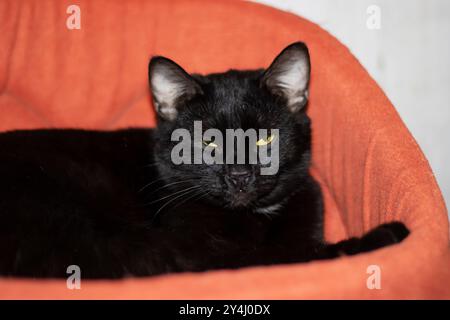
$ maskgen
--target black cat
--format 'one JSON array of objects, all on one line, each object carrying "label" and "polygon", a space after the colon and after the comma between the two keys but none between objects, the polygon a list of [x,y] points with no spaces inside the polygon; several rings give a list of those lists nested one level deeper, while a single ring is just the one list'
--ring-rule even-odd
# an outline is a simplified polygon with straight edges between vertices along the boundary
[{"label": "black cat", "polygon": [[[361,238],[355,238],[329,245],[324,243],[321,189],[309,174],[310,150],[310,120],[305,112],[308,96],[310,65],[307,47],[302,43],[294,43],[282,51],[267,70],[235,71],[204,76],[190,75],[171,60],[157,56],[150,61],[149,75],[158,122],[157,129],[133,129],[108,132],[73,130],[51,130],[17,131],[0,134],[0,276],[65,277],[68,265],[79,265],[83,278],[117,278],[127,276],[146,276],[172,272],[193,271],[297,262],[329,258],[371,250],[401,241],[409,233],[404,225],[396,222],[380,226]],[[226,164],[174,164],[172,151],[178,142],[172,140],[173,130],[182,128],[192,133],[194,121],[202,120],[202,131],[213,128],[225,133],[226,129],[278,129],[278,135],[261,138],[253,148],[264,147],[273,152],[271,144],[277,139],[278,171],[271,175],[261,175],[262,163]],[[213,141],[203,140],[200,146],[192,143],[193,148],[213,148],[212,154],[222,152]]]}]

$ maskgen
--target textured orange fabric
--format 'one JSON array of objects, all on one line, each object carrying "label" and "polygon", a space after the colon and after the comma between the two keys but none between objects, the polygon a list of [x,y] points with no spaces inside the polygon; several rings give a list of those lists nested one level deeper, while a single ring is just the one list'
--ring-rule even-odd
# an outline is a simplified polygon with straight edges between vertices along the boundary
[{"label": "textured orange fabric", "polygon": [[[309,45],[312,61],[311,101],[308,111],[313,121],[313,172],[322,185],[326,201],[326,238],[332,241],[363,233],[381,223],[395,219],[403,221],[413,232],[403,243],[366,254],[334,260],[284,266],[258,267],[237,270],[163,276],[152,278],[115,281],[82,281],[82,290],[67,290],[65,281],[0,279],[0,298],[298,298],[450,298],[450,256],[447,212],[440,192],[426,159],[389,101],[377,85],[344,46],[316,25],[296,16],[257,4],[238,1],[173,0],[169,1],[75,1],[81,7],[81,30],[66,29],[67,8],[74,1],[0,1],[0,131],[22,128],[65,127],[104,129],[154,125],[147,82],[147,64],[151,55],[160,54],[172,58],[191,72],[223,71],[229,68],[254,68],[267,66],[281,49],[292,42],[302,40]],[[378,265],[381,269],[381,290],[369,290],[366,285],[368,265]]]}]

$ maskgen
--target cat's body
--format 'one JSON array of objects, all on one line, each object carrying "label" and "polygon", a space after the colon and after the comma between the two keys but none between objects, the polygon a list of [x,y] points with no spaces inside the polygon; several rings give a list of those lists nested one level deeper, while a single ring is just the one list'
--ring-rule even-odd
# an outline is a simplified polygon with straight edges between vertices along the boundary
[{"label": "cat's body", "polygon": [[[172,198],[156,201],[182,189],[177,185],[165,189],[156,169],[152,152],[154,132],[150,128],[107,132],[60,130],[18,131],[0,135],[0,164],[0,195],[0,251],[2,255],[0,262],[0,275],[44,277],[65,277],[68,265],[78,265],[87,278],[119,277],[130,275],[151,275],[169,272],[194,271],[221,268],[234,268],[251,265],[309,260],[322,243],[322,222],[319,189],[311,179],[302,181],[303,188],[293,195],[282,215],[270,213],[235,212],[206,205],[199,201],[190,201],[177,206],[185,197],[157,211]],[[289,230],[293,223],[298,226]]]},{"label": "cat's body", "polygon": [[[170,60],[155,57],[150,64],[150,76],[159,125],[157,129],[135,129],[106,132],[67,130],[20,131],[0,134],[0,275],[43,277],[65,277],[67,266],[74,265],[80,266],[83,278],[110,278],[151,275],[173,272],[205,270],[308,261],[367,251],[400,241],[409,233],[403,225],[396,223],[382,226],[360,239],[351,239],[335,245],[326,245],[323,239],[323,214],[320,188],[309,174],[310,148],[310,120],[303,110],[308,98],[309,58],[305,45],[297,43],[284,50],[267,71],[235,71],[207,76],[191,76]],[[174,164],[171,152],[175,143],[170,136],[178,128],[192,129],[193,121],[202,120],[205,128],[230,129],[279,129],[279,135],[258,141],[257,150],[263,145],[272,151],[279,142],[279,169],[276,174],[267,176],[259,174],[262,164]],[[218,146],[208,140],[204,144],[218,154],[223,153]]]}]

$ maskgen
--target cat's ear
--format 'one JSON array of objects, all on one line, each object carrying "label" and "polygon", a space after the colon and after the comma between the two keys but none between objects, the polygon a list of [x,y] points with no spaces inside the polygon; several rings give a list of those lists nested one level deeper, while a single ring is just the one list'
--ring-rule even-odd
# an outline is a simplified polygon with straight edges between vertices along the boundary
[{"label": "cat's ear", "polygon": [[152,58],[149,64],[149,79],[155,108],[157,112],[162,118],[170,121],[176,119],[179,110],[178,109],[182,103],[193,98],[195,96],[202,93],[201,87],[194,78],[191,77],[186,71],[173,61],[164,57],[158,56]]},{"label": "cat's ear", "polygon": [[310,76],[310,59],[307,46],[301,42],[296,42],[285,48],[275,59],[263,75],[261,82],[272,94],[283,97],[287,102],[287,106],[291,112],[296,112],[302,109],[307,103],[309,93],[308,88]]}]

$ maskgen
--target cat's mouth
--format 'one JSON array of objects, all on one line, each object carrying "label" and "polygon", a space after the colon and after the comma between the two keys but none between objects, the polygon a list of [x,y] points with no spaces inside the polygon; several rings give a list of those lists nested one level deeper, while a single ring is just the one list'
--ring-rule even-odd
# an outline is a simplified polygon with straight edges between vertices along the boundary
[{"label": "cat's mouth", "polygon": [[249,195],[242,192],[237,194],[232,198],[230,202],[230,206],[233,208],[244,208],[249,206],[252,202],[251,198]]},{"label": "cat's mouth", "polygon": [[228,204],[228,206],[232,209],[245,209],[251,207],[253,202],[257,199],[256,198],[252,192],[249,192],[241,190],[242,191],[237,191],[230,194],[227,200]]},{"label": "cat's mouth", "polygon": [[216,195],[224,200],[225,206],[230,208],[234,210],[237,209],[245,209],[258,207],[262,203],[267,204],[265,203],[271,204],[271,195],[274,190],[274,183],[272,180],[271,183],[267,182],[257,187],[253,185],[247,186],[240,188],[235,188],[231,187],[223,189],[223,193]]}]

